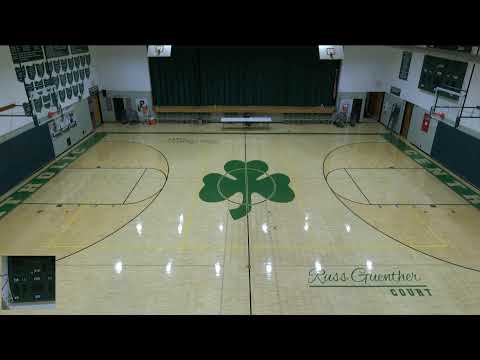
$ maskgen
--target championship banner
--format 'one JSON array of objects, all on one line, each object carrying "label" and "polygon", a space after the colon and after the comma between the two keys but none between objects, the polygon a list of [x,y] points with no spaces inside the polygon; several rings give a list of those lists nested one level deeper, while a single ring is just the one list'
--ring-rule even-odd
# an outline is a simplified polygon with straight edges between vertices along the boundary
[{"label": "championship banner", "polygon": [[77,54],[88,53],[89,50],[88,45],[70,45],[70,51],[72,55]]},{"label": "championship banner", "polygon": [[68,45],[45,45],[44,48],[45,56],[47,59],[63,57],[63,56],[67,56],[70,54]]},{"label": "championship banner", "polygon": [[38,45],[11,45],[9,46],[12,57],[13,63],[16,64],[22,63],[39,60],[44,60],[44,55],[43,51],[42,46]]}]

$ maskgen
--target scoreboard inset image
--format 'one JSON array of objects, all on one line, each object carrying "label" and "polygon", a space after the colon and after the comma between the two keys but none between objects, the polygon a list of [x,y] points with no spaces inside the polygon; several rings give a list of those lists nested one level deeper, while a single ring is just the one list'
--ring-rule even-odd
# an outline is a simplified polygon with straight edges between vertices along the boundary
[{"label": "scoreboard inset image", "polygon": [[51,256],[9,256],[2,258],[2,308],[9,309],[17,305],[55,304],[55,257]]}]

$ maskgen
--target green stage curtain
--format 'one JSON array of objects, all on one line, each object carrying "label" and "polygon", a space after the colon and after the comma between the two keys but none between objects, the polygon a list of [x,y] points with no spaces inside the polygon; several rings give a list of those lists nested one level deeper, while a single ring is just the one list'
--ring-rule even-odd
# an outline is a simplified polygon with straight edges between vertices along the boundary
[{"label": "green stage curtain", "polygon": [[173,46],[172,49],[171,57],[167,57],[149,58],[149,67],[152,91],[153,104],[159,106],[196,106],[200,105],[199,89],[200,84],[198,80],[199,71],[198,68],[198,49],[193,47],[187,47]]},{"label": "green stage curtain", "polygon": [[188,47],[172,46],[172,58],[149,58],[154,105],[166,105],[179,106],[194,105],[261,106],[331,106],[335,104],[333,91],[341,61],[320,61],[317,47]]},{"label": "green stage curtain", "polygon": [[285,103],[287,92],[287,79],[284,73],[284,63],[281,52],[278,48],[226,47],[206,47],[200,49],[199,55],[201,90],[201,104],[206,105],[257,106],[266,105],[279,106]]}]

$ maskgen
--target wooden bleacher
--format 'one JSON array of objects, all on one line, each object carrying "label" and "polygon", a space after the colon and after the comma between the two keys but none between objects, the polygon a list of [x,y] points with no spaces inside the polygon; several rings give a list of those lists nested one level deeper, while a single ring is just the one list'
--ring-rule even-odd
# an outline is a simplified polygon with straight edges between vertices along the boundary
[{"label": "wooden bleacher", "polygon": [[153,109],[155,113],[237,113],[260,114],[286,114],[290,113],[307,114],[332,114],[335,110],[334,106],[327,107],[319,106],[308,107],[294,106],[154,106]]}]

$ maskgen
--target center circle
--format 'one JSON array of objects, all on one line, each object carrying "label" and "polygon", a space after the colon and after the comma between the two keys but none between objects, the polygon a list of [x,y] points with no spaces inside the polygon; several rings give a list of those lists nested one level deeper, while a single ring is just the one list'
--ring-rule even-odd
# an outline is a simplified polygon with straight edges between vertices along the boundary
[{"label": "center circle", "polygon": [[[268,176],[268,173],[266,172],[261,171],[257,169],[246,167],[248,168],[241,168],[233,170],[228,173],[225,173],[220,179],[217,184],[217,189],[220,195],[226,200],[232,203],[239,205],[243,205],[244,203],[240,203],[233,201],[228,198],[222,193],[220,185],[222,181],[226,176],[224,175],[240,172],[244,173],[246,171],[254,171],[260,173],[262,175],[266,175]],[[272,177],[268,177],[271,180],[273,185],[273,190],[269,196],[263,200],[253,203],[252,201],[251,205],[254,205],[259,204],[267,200],[268,200],[274,196],[276,192],[276,184]]]}]

